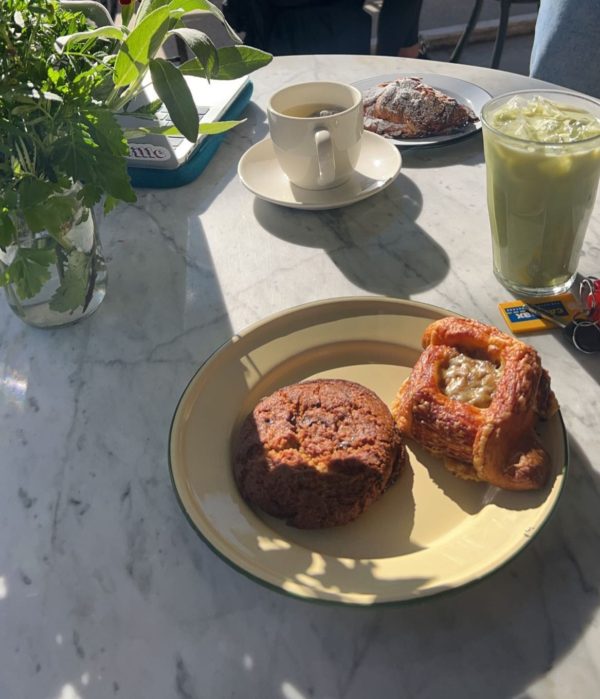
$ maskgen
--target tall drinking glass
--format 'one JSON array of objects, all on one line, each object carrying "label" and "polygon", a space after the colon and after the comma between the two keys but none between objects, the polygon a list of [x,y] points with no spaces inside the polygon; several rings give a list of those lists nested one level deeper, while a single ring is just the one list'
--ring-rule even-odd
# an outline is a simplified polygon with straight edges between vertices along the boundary
[{"label": "tall drinking glass", "polygon": [[487,197],[492,236],[494,273],[503,285],[518,295],[531,296],[553,295],[567,290],[574,280],[585,233],[595,201],[600,171],[600,102],[564,91],[542,89],[515,92],[497,97],[486,104],[482,111],[483,136],[487,176]]}]

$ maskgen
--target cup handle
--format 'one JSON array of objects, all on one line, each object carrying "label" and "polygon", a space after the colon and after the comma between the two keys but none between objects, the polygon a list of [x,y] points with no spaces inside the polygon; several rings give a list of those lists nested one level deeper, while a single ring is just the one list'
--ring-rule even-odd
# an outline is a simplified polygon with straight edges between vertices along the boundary
[{"label": "cup handle", "polygon": [[335,164],[332,141],[330,132],[326,130],[320,130],[315,133],[315,141],[319,171],[318,185],[322,186],[326,186],[334,182],[335,176]]}]

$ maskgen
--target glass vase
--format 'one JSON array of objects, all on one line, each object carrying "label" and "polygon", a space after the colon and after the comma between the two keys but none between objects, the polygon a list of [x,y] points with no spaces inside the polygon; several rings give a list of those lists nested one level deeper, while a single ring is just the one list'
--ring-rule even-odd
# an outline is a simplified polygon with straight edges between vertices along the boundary
[{"label": "glass vase", "polygon": [[73,324],[93,314],[104,300],[107,284],[107,273],[99,236],[97,221],[93,210],[80,205],[59,240],[46,231],[33,233],[28,229],[22,218],[18,217],[18,242],[7,250],[1,262],[7,268],[17,260],[31,265],[41,261],[45,268],[42,285],[38,283],[32,288],[27,286],[27,282],[6,284],[5,289],[8,304],[16,315],[27,324],[40,328],[49,328]]}]

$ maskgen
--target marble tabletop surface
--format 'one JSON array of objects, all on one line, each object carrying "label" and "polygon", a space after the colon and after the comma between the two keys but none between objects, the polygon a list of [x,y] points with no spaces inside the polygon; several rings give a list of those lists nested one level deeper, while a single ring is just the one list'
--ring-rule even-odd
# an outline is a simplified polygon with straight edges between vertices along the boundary
[{"label": "marble tabletop surface", "polygon": [[[504,327],[496,304],[511,297],[492,276],[481,136],[438,149],[405,152],[401,175],[387,190],[350,207],[317,213],[291,210],[256,200],[237,179],[237,163],[246,149],[267,135],[265,108],[270,93],[286,84],[315,79],[353,81],[379,74],[416,70],[443,73],[476,83],[494,94],[531,85],[526,77],[474,67],[379,57],[281,57],[253,76],[255,90],[245,123],[229,134],[200,179],[177,190],[139,190],[137,204],[120,207],[101,223],[109,271],[109,292],[94,317],[69,328],[44,332],[23,325],[4,303],[0,306],[0,698],[5,699],[196,699],[203,698],[360,699],[366,696],[419,698],[596,697],[600,680],[600,449],[599,358],[575,354],[553,333],[531,339],[550,372],[570,437],[571,467],[567,485],[553,517],[521,555],[477,585],[412,606],[362,608],[318,605],[280,595],[242,576],[211,551],[189,526],[177,503],[169,478],[167,448],[170,422],[179,397],[199,365],[232,334],[277,311],[327,297],[380,294],[430,303]],[[582,274],[600,273],[600,207],[596,206],[579,266]]]}]

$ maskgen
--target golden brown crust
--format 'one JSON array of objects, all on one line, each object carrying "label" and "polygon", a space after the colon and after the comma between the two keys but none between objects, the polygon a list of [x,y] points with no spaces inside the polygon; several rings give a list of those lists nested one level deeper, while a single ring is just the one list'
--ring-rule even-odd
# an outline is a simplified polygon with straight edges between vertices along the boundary
[{"label": "golden brown crust", "polygon": [[403,138],[418,138],[448,134],[458,131],[477,119],[474,113],[467,107],[459,103],[452,97],[424,83],[419,77],[403,77],[394,81],[383,83],[372,88],[364,96],[365,124],[366,129],[385,136]]},{"label": "golden brown crust", "polygon": [[[515,490],[535,489],[543,486],[549,474],[549,457],[536,440],[533,429],[538,418],[550,418],[559,408],[550,386],[550,379],[534,349],[488,325],[469,319],[449,317],[433,322],[425,331],[422,342],[424,349],[409,378],[401,387],[392,407],[392,413],[402,434],[413,438],[433,453],[447,457],[447,468],[460,477],[486,481],[499,487]],[[481,408],[454,399],[443,393],[442,372],[451,357],[458,353],[488,360],[501,368],[500,376],[489,407]]]},{"label": "golden brown crust", "polygon": [[246,501],[296,527],[311,528],[340,525],[353,520],[394,483],[406,459],[405,449],[389,409],[373,392],[361,385],[350,381],[321,379],[294,384],[280,389],[259,402],[242,426],[234,454],[234,476],[241,494]]}]

